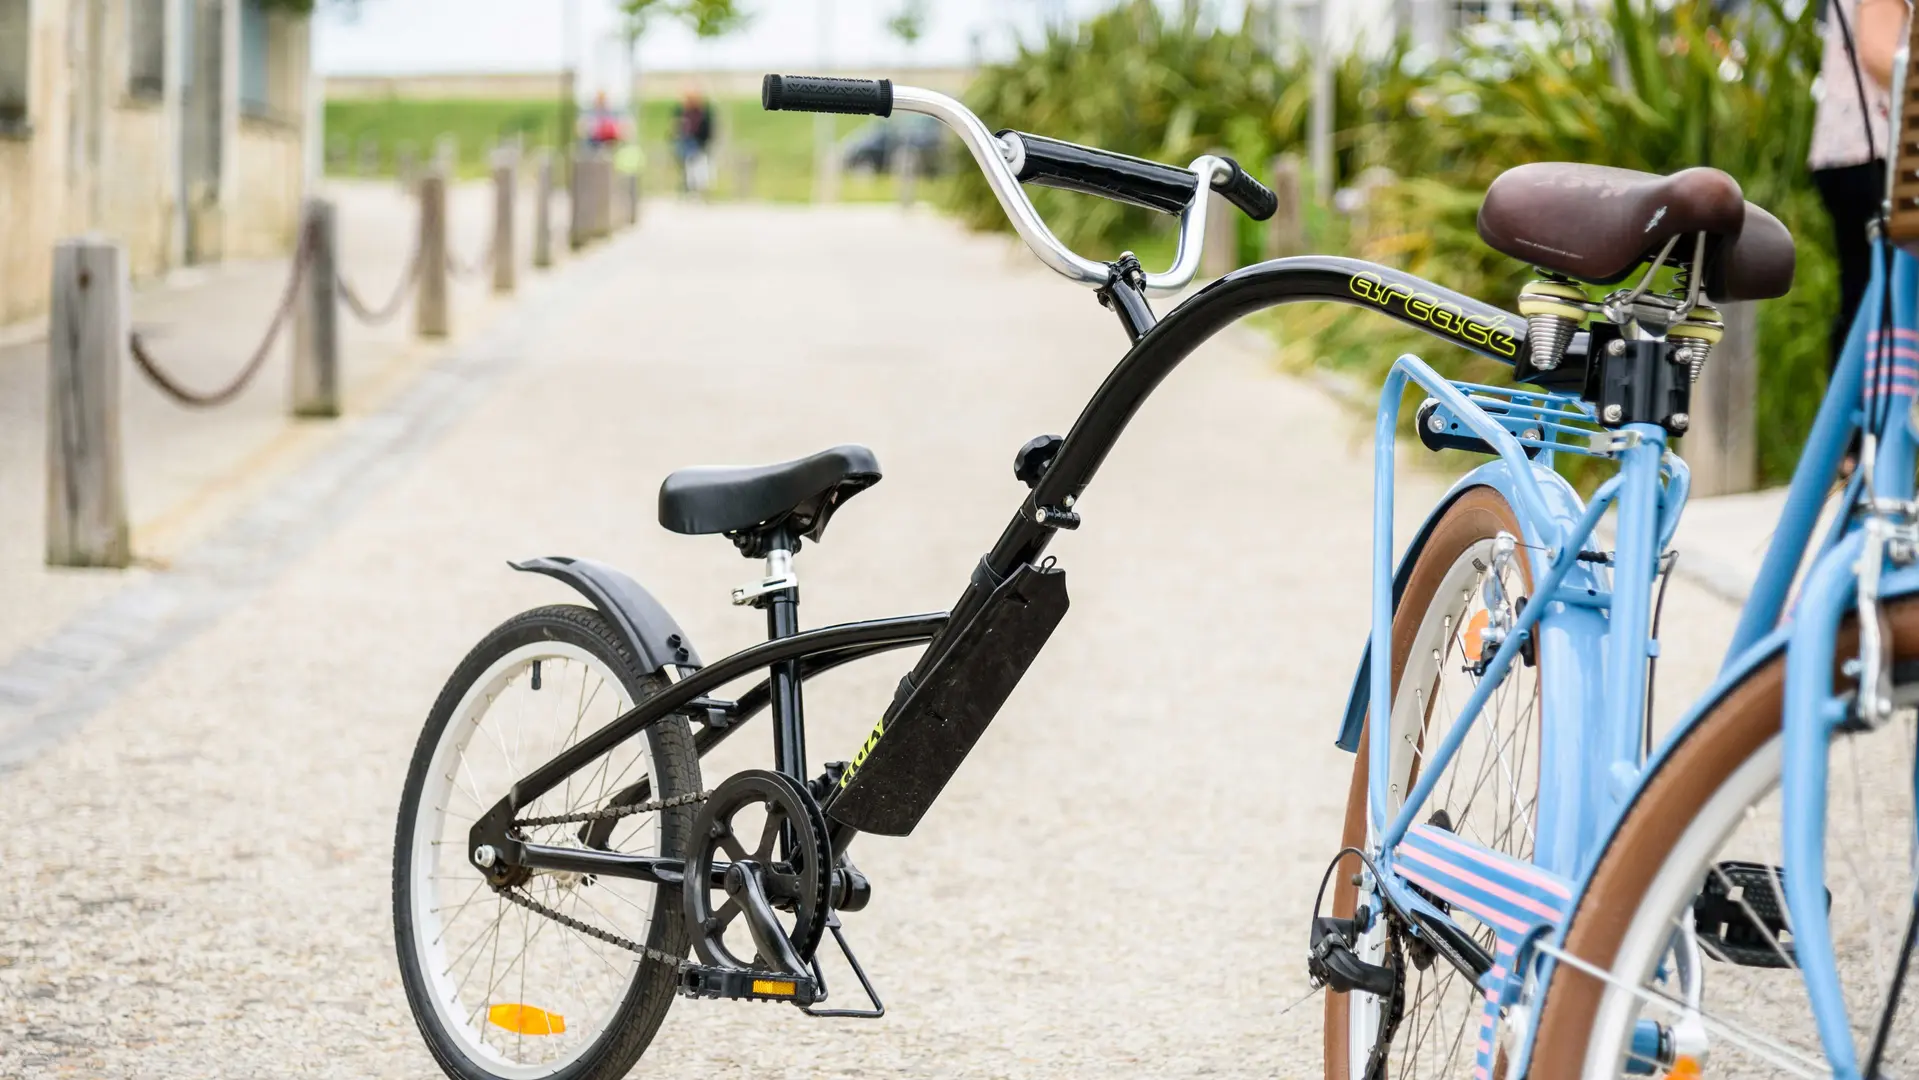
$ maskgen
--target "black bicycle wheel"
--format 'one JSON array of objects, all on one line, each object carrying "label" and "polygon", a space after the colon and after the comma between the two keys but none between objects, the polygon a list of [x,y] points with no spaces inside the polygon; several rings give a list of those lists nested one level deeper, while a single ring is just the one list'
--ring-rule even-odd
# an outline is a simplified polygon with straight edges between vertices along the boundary
[{"label": "black bicycle wheel", "polygon": [[[473,820],[499,800],[518,777],[669,684],[643,669],[617,632],[596,611],[553,605],[524,613],[498,627],[467,655],[438,697],[416,748],[401,802],[395,845],[393,892],[396,945],[403,983],[418,1026],[440,1066],[458,1080],[614,1080],[630,1070],[649,1044],[676,993],[677,963],[688,947],[680,890],[624,879],[538,870],[503,894],[470,863],[467,835]],[[562,815],[633,802],[638,783],[645,780],[648,800],[672,799],[699,791],[700,765],[685,719],[673,716],[601,756],[520,813],[525,818]],[[529,842],[684,858],[693,805],[621,816],[611,829],[572,823],[522,828]],[[532,909],[525,900],[654,952],[644,955]]]}]

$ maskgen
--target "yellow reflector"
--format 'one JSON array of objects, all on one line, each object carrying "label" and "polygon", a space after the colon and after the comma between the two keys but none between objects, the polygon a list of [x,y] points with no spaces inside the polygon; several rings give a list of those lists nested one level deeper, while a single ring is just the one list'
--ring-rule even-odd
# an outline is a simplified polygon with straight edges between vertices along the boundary
[{"label": "yellow reflector", "polygon": [[781,996],[793,996],[796,991],[796,984],[792,981],[786,981],[762,979],[754,979],[752,986],[752,991],[757,994]]},{"label": "yellow reflector", "polygon": [[493,1004],[489,1009],[488,1018],[493,1025],[521,1035],[541,1036],[564,1033],[566,1029],[564,1017],[529,1005],[510,1003]]},{"label": "yellow reflector", "polygon": [[1686,1056],[1682,1056],[1677,1059],[1672,1070],[1668,1075],[1667,1080],[1697,1080],[1704,1075],[1701,1066],[1696,1059]]},{"label": "yellow reflector", "polygon": [[1479,662],[1484,652],[1484,644],[1483,635],[1490,622],[1490,612],[1482,608],[1469,620],[1461,640],[1462,651],[1467,661],[1475,664]]}]

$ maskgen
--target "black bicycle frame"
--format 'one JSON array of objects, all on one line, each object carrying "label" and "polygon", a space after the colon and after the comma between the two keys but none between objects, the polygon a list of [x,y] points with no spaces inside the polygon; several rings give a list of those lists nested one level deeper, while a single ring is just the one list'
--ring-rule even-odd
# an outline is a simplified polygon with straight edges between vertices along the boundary
[{"label": "black bicycle frame", "polygon": [[[1168,374],[1215,334],[1248,315],[1270,307],[1309,301],[1342,303],[1377,310],[1434,336],[1508,364],[1525,350],[1527,330],[1522,318],[1406,273],[1360,260],[1330,256],[1301,256],[1270,261],[1234,271],[1208,285],[1144,331],[1087,403],[1037,484],[984,560],[995,575],[1003,578],[1021,564],[1037,563],[1056,530],[1047,511],[1065,510],[1075,504],[1140,406]],[[953,628],[964,627],[986,594],[970,589],[953,608],[946,630],[932,642],[913,671],[916,680],[942,651]],[[1118,277],[1104,292],[1132,293],[1115,306],[1130,328],[1145,303],[1135,286]]]},{"label": "black bicycle frame", "polygon": [[[1000,580],[1024,564],[1037,563],[1053,536],[1145,399],[1173,369],[1222,329],[1261,309],[1314,300],[1366,307],[1492,359],[1511,363],[1526,349],[1526,322],[1512,314],[1397,270],[1359,260],[1329,256],[1300,256],[1263,263],[1224,275],[1155,322],[1136,282],[1118,268],[1100,299],[1119,314],[1133,344],[1086,405],[1033,490],[983,561]],[[969,588],[951,612],[852,623],[797,633],[790,603],[769,607],[769,640],[703,668],[635,707],[523,778],[472,830],[473,843],[531,857],[517,864],[677,882],[678,860],[523,845],[507,837],[513,814],[578,770],[667,715],[704,711],[726,718],[723,725],[708,724],[695,741],[703,755],[749,716],[770,705],[775,714],[775,762],[789,775],[805,783],[799,685],[804,679],[852,660],[921,643],[928,645],[910,676],[917,682],[986,599],[987,590]],[[732,703],[707,700],[706,693],[762,668],[769,678]],[[616,794],[613,805],[644,802],[650,790],[648,780]],[[834,850],[843,850],[854,831],[835,823]]]},{"label": "black bicycle frame", "polygon": [[[654,858],[524,844],[512,838],[510,825],[515,813],[618,745],[668,716],[693,713],[710,720],[715,710],[727,719],[718,729],[710,722],[695,743],[702,755],[753,714],[771,704],[778,712],[782,682],[796,699],[799,682],[853,660],[931,641],[946,622],[944,612],[835,625],[776,638],[743,650],[699,670],[624,713],[520,779],[470,830],[470,852],[489,845],[513,864],[534,868],[596,873],[661,881]],[[734,702],[715,701],[706,694],[763,668],[772,674]],[[650,786],[635,785],[615,797],[612,803],[645,801]]]}]

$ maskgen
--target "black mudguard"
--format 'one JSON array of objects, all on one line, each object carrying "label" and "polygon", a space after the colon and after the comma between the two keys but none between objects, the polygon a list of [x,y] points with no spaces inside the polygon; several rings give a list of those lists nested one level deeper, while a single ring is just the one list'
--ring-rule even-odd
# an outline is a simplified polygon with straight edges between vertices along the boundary
[{"label": "black mudguard", "polygon": [[634,579],[618,570],[593,560],[556,556],[509,562],[512,569],[542,574],[562,581],[590,600],[595,608],[621,631],[635,654],[649,671],[661,672],[670,664],[690,671],[703,665],[689,638],[658,600]]}]

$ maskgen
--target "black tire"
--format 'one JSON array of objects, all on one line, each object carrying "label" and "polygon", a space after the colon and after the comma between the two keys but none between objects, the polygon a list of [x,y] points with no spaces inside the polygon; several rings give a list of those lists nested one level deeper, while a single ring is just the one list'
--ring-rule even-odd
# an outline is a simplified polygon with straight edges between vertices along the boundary
[{"label": "black tire", "polygon": [[[546,641],[582,650],[618,677],[627,698],[636,703],[664,691],[668,680],[645,670],[621,635],[596,610],[557,604],[525,612],[500,625],[469,652],[438,696],[416,747],[402,797],[396,835],[392,889],[396,947],[402,979],[415,1020],[432,1054],[447,1074],[460,1080],[499,1080],[503,1073],[476,1059],[449,1029],[437,1010],[415,937],[413,858],[423,793],[446,730],[471,688],[512,653]],[[676,994],[677,967],[653,958],[640,960],[630,985],[598,1037],[560,1069],[546,1074],[558,1080],[612,1080],[627,1075],[649,1045]],[[671,717],[652,726],[646,734],[657,800],[700,791],[700,766],[689,727],[683,717]],[[679,889],[656,888],[643,944],[676,957],[685,957],[689,942]],[[696,805],[687,805],[658,812],[659,855],[683,858]],[[489,801],[505,794],[503,790],[479,792]],[[468,867],[478,884],[480,873]]]}]

